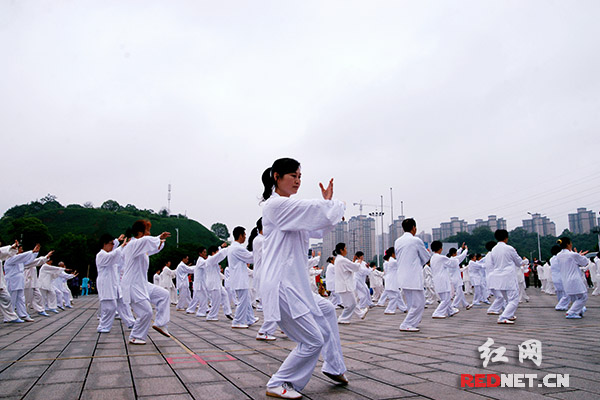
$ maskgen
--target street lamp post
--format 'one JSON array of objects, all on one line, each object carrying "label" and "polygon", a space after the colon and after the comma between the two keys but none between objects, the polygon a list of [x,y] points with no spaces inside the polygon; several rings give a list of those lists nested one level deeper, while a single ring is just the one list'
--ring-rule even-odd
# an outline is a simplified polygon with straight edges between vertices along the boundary
[{"label": "street lamp post", "polygon": [[[378,217],[381,217],[382,233],[381,240],[383,244],[383,218],[384,212],[374,211],[376,212],[370,212],[369,215],[370,217],[374,217],[376,222]],[[377,265],[377,266],[379,270],[380,262],[380,256],[379,258],[380,253],[379,244],[377,238],[377,227],[375,227],[376,235],[375,234],[376,245]]]},{"label": "street lamp post", "polygon": [[179,243],[179,229],[177,228],[175,228],[176,232],[176,246],[178,249]]},{"label": "street lamp post", "polygon": [[533,215],[531,212],[527,212],[531,217],[532,215],[532,224],[536,230],[537,234],[538,250],[538,257],[540,262],[542,261],[541,252],[540,240],[540,236],[539,229],[535,228],[535,225],[533,221]]}]

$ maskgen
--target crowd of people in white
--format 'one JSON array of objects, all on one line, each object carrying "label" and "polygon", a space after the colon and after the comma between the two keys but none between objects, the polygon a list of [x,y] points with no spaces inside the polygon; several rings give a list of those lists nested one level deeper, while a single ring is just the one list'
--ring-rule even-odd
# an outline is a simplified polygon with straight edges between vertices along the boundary
[{"label": "crowd of people in white", "polygon": [[[416,221],[410,218],[401,222],[404,232],[385,253],[382,271],[366,263],[360,250],[350,261],[345,243],[339,243],[323,268],[319,268],[321,253],[308,256],[309,238],[320,238],[344,218],[345,203],[333,199],[333,179],[326,188],[320,184],[323,199],[307,200],[293,199],[301,183],[300,163],[292,159],[278,159],[262,176],[264,188],[261,216],[247,241],[244,227],[235,227],[231,245],[200,247],[195,264],[185,255],[174,270],[169,262],[148,281],[149,257],[161,251],[170,233],[151,236],[149,220],[138,220],[131,228],[131,238],[103,235],[96,258],[98,295],[100,301],[98,333],[110,332],[117,313],[130,330],[129,343],[145,345],[150,326],[167,338],[171,308],[211,321],[218,321],[221,308],[234,329],[246,329],[259,321],[254,311],[263,313],[263,322],[256,336],[257,340],[274,341],[277,328],[298,344],[267,384],[267,395],[284,398],[299,398],[321,354],[324,360],[322,372],[338,384],[347,384],[338,325],[350,324],[354,316],[364,320],[372,307],[385,307],[384,315],[407,313],[399,327],[401,332],[418,332],[425,307],[438,304],[431,318],[444,319],[475,307],[485,307],[488,315],[498,315],[497,324],[514,324],[519,303],[529,300],[525,290],[524,272],[529,269],[529,261],[508,244],[508,231],[495,231],[495,240],[486,244],[487,254],[470,254],[465,244],[442,255],[442,242],[434,241],[428,250],[416,235]],[[16,242],[0,249],[0,306],[6,323],[34,322],[29,309],[44,317],[71,307],[71,294],[65,282],[78,274],[70,274],[61,261],[54,267],[51,253],[38,257],[40,245],[27,252]],[[569,238],[563,236],[552,249],[552,259],[537,268],[543,292],[557,295],[556,311],[565,311],[568,319],[582,318],[586,310],[588,286],[583,273],[588,268],[596,287],[592,295],[598,295],[599,257],[594,262],[575,250]],[[226,258],[228,267],[223,270],[220,264]],[[466,301],[465,294],[473,294],[472,302]],[[318,288],[317,278],[325,284]],[[190,292],[190,274],[193,278]],[[156,310],[153,323],[153,305]]]}]

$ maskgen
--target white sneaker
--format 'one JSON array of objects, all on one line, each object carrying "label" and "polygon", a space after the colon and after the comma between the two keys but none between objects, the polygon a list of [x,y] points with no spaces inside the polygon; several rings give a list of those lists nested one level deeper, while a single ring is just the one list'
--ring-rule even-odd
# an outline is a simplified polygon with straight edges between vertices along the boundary
[{"label": "white sneaker", "polygon": [[134,338],[130,338],[129,341],[130,344],[139,345],[145,345],[146,343],[147,342],[141,339]]},{"label": "white sneaker", "polygon": [[271,388],[267,386],[266,395],[268,396],[287,399],[299,399],[303,396],[293,388],[291,384],[285,382],[280,386]]},{"label": "white sneaker", "polygon": [[248,327],[248,325],[244,324],[232,324],[232,329],[247,329]]},{"label": "white sneaker", "polygon": [[364,310],[364,311],[361,316],[360,319],[364,320],[366,316],[369,311],[369,309],[367,306]]},{"label": "white sneaker", "polygon": [[32,317],[26,316],[28,317],[24,317],[20,318],[22,319],[26,322],[35,322],[34,319],[30,318]]},{"label": "white sneaker", "polygon": [[409,327],[411,328],[400,328],[399,330],[403,332],[419,332],[420,330],[419,328],[415,328]]},{"label": "white sneaker", "polygon": [[454,308],[450,314],[450,318],[451,317],[459,313],[461,311],[457,308]]},{"label": "white sneaker", "polygon": [[266,333],[261,333],[259,332],[256,337],[256,340],[267,341],[273,341],[277,339],[275,336],[270,335]]},{"label": "white sneaker", "polygon": [[345,324],[350,324],[350,322],[348,321],[339,321],[338,319],[338,324],[342,324],[347,325]]}]

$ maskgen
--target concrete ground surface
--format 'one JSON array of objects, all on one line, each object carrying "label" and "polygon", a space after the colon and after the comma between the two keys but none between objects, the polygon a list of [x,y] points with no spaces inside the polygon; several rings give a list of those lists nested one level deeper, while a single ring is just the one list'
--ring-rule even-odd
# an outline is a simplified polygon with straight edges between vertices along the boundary
[{"label": "concrete ground surface", "polygon": [[[419,333],[400,333],[398,327],[405,314],[385,315],[383,307],[372,308],[364,321],[356,320],[350,325],[340,325],[340,333],[350,384],[345,387],[335,385],[320,372],[321,360],[303,392],[305,399],[500,399],[600,399],[600,298],[589,296],[586,318],[566,321],[564,312],[554,311],[555,297],[539,293],[539,289],[528,288],[531,302],[520,305],[515,325],[497,325],[495,316],[487,315],[484,308],[464,310],[454,317],[443,320],[432,319],[433,306],[426,309]],[[86,399],[265,399],[265,384],[295,344],[278,331],[274,343],[254,340],[262,317],[259,323],[245,330],[233,330],[229,320],[222,315],[217,323],[172,309],[169,329],[174,337],[168,339],[151,329],[147,345],[135,346],[127,343],[129,332],[118,319],[109,334],[96,333],[98,301],[96,295],[75,299],[74,308],[48,318],[37,316],[34,323],[0,325],[0,397],[19,399]],[[533,388],[487,387],[461,388],[461,374],[538,374]],[[519,361],[518,346],[531,338],[542,342],[542,361],[539,367],[530,359]],[[508,362],[490,362],[485,369],[478,350],[489,338],[494,340],[491,350],[505,346]],[[569,387],[538,387],[546,374],[569,374]]]}]

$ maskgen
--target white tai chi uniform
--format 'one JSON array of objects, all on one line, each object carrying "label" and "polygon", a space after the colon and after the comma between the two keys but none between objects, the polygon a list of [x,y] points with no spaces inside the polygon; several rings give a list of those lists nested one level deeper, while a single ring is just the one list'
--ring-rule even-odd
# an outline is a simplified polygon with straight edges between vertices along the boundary
[{"label": "white tai chi uniform", "polygon": [[389,295],[389,291],[388,287],[385,283],[389,278],[388,265],[389,261],[384,259],[383,263],[384,285],[384,289],[383,293],[380,297],[376,305],[380,307],[386,306],[385,305],[385,303],[388,299]]},{"label": "white tai chi uniform", "polygon": [[188,275],[194,273],[194,268],[187,266],[183,261],[179,263],[176,269],[176,283],[179,296],[177,304],[177,309],[182,310],[186,309],[190,304],[191,300],[191,296],[189,286],[189,280]]},{"label": "white tai chi uniform", "polygon": [[546,279],[546,293],[551,295],[555,295],[556,291],[552,280],[550,264],[547,262],[541,267],[543,268]]},{"label": "white tai chi uniform", "polygon": [[[222,306],[223,294],[223,288],[221,279],[221,275],[219,263],[224,260],[228,253],[228,249],[221,249],[215,254],[208,257],[205,261],[204,265],[206,280],[206,289],[211,301],[211,307],[210,311],[206,317],[206,321],[214,321],[218,320],[218,315],[221,304]],[[227,316],[228,312],[227,306],[223,304],[225,313]],[[229,307],[229,313],[231,312]]]},{"label": "white tai chi uniform", "polygon": [[471,273],[470,268],[470,262],[468,265],[461,268],[459,269],[462,273],[462,280],[464,287],[464,293],[467,294],[473,294],[472,285]]},{"label": "white tai chi uniform", "polygon": [[167,290],[152,284],[148,281],[149,256],[158,253],[164,246],[159,237],[145,236],[139,238],[132,238],[122,251],[124,256],[124,272],[121,284],[124,302],[130,304],[137,318],[129,338],[145,340],[151,324],[153,303],[156,307],[155,325],[166,328],[170,319],[169,294]]},{"label": "white tai chi uniform", "polygon": [[349,260],[341,255],[337,255],[334,262],[335,270],[335,280],[336,278],[335,290],[341,298],[344,308],[342,313],[338,319],[338,323],[349,323],[352,316],[355,312],[360,317],[362,317],[364,312],[357,307],[356,297],[354,292],[356,286],[354,278],[354,273],[359,270],[360,265]]},{"label": "white tai chi uniform", "polygon": [[207,316],[209,296],[206,286],[206,260],[200,256],[197,260],[193,274],[193,293],[191,301],[185,312],[191,314],[196,313],[197,316],[202,317]]},{"label": "white tai chi uniform", "polygon": [[25,281],[24,290],[26,305],[26,309],[33,308],[38,314],[42,314],[45,312],[43,303],[43,299],[40,291],[38,277],[38,272],[37,267],[40,267],[49,260],[45,257],[38,257],[31,263],[34,265],[26,265],[24,273],[25,275]]},{"label": "white tai chi uniform", "polygon": [[342,304],[340,296],[335,291],[335,267],[333,263],[329,263],[326,267],[326,273],[325,278],[326,284],[326,288],[330,293],[329,299],[334,306],[338,306]]},{"label": "white tai chi uniform", "polygon": [[160,286],[160,275],[158,271],[153,275],[153,284],[155,285]]},{"label": "white tai chi uniform", "polygon": [[[265,238],[262,234],[258,234],[255,238],[252,245],[253,250],[254,270],[254,284],[259,301],[262,309],[264,302],[262,298],[262,291],[261,287],[264,276],[265,269],[263,267],[263,258],[264,242]],[[277,328],[277,323],[274,321],[268,321],[265,319],[258,331],[258,335],[273,335],[273,334]]]},{"label": "white tai chi uniform", "polygon": [[247,263],[248,265],[254,261],[252,253],[250,252],[238,242],[234,241],[229,248],[227,256],[230,273],[229,283],[231,287],[235,292],[239,303],[236,308],[235,315],[232,325],[250,325],[255,322],[255,318],[251,303],[251,299],[249,290],[250,286]]},{"label": "white tai chi uniform", "polygon": [[394,244],[398,267],[398,278],[399,284],[406,301],[408,312],[404,320],[400,325],[400,329],[410,329],[417,328],[422,318],[425,304],[424,286],[422,269],[429,259],[430,255],[421,239],[412,235],[410,232],[405,232],[402,236],[397,239]]},{"label": "white tai chi uniform", "polygon": [[373,295],[372,302],[378,302],[383,292],[384,288],[383,279],[384,273],[376,269],[370,269],[369,276],[370,285],[373,290]]},{"label": "white tai chi uniform", "polygon": [[19,319],[17,315],[14,311],[14,307],[12,304],[10,295],[7,289],[6,284],[4,273],[2,266],[3,261],[10,257],[14,256],[17,252],[17,249],[11,246],[4,246],[0,248],[0,310],[2,313],[4,322],[15,321]]},{"label": "white tai chi uniform", "polygon": [[[261,287],[264,304],[263,309],[265,320],[277,322],[290,339],[296,342],[297,346],[288,356],[275,374],[270,379],[266,386],[273,388],[288,382],[297,390],[302,390],[309,381],[322,349],[335,333],[330,326],[333,321],[329,322],[315,301],[315,295],[311,292],[306,276],[306,256],[310,237],[319,238],[332,229],[342,218],[345,209],[343,202],[332,200],[298,200],[280,196],[274,193],[263,205],[264,263],[265,274]],[[323,365],[323,371],[337,374],[341,371],[327,371],[329,365],[326,361]],[[328,303],[319,302],[331,310],[333,306]],[[332,319],[331,312],[328,320]],[[336,281],[338,276],[336,269]]]},{"label": "white tai chi uniform", "polygon": [[358,308],[363,309],[369,307],[373,304],[371,297],[369,288],[366,283],[366,277],[370,274],[371,270],[364,261],[359,263],[360,268],[354,275],[355,282],[356,286],[356,293],[358,301]]},{"label": "white tai chi uniform", "polygon": [[496,290],[495,296],[502,297],[506,302],[506,306],[503,312],[498,319],[498,323],[513,317],[518,307],[519,293],[515,268],[518,266],[525,265],[529,261],[521,259],[514,248],[501,240],[491,251],[491,258],[494,268],[490,275],[490,288]]},{"label": "white tai chi uniform", "polygon": [[469,276],[474,289],[473,304],[475,305],[479,305],[482,303],[487,301],[486,297],[484,297],[484,286],[483,281],[484,279],[482,271],[484,268],[483,262],[475,261],[471,260],[468,265]]},{"label": "white tai chi uniform", "polygon": [[600,284],[600,271],[598,267],[600,263],[600,260],[597,256],[595,262],[591,265],[589,269],[590,272],[590,276],[594,285],[595,290],[592,293],[593,297],[599,294]]},{"label": "white tai chi uniform", "polygon": [[[530,268],[526,265],[517,265],[515,268],[515,274],[517,278],[519,293],[519,304],[524,300],[528,302],[530,298],[529,297],[526,292],[526,286],[525,282],[524,273]],[[542,276],[544,271],[542,269]],[[537,269],[540,271],[540,268]]]},{"label": "white tai chi uniform", "polygon": [[386,314],[395,314],[398,308],[402,313],[408,310],[408,309],[402,297],[400,290],[400,284],[398,278],[398,267],[397,260],[391,256],[387,262],[385,277],[385,290],[384,295],[387,294],[389,302],[384,312]]},{"label": "white tai chi uniform", "polygon": [[63,270],[57,278],[53,282],[57,296],[59,307],[63,305],[66,307],[71,308],[71,303],[72,295],[70,289],[68,288],[67,281],[75,277],[75,275],[67,273]]},{"label": "white tai chi uniform", "polygon": [[7,259],[4,264],[5,278],[8,291],[11,297],[11,302],[15,309],[17,315],[21,318],[30,318],[25,305],[24,286],[24,271],[26,265],[32,265],[38,254],[31,251],[27,251],[13,256]]},{"label": "white tai chi uniform", "polygon": [[435,252],[431,257],[430,262],[433,278],[434,289],[442,301],[440,303],[432,315],[435,318],[443,318],[448,317],[454,314],[454,311],[451,302],[451,288],[450,271],[452,267],[451,259]]},{"label": "white tai chi uniform", "polygon": [[565,249],[556,255],[559,266],[564,290],[570,298],[572,304],[567,312],[567,316],[583,316],[584,310],[588,296],[587,292],[588,290],[584,275],[579,267],[585,267],[588,263],[588,259],[578,253]]},{"label": "white tai chi uniform", "polygon": [[450,279],[454,293],[454,299],[452,303],[452,307],[456,308],[469,306],[465,296],[465,294],[462,287],[463,283],[460,272],[460,264],[466,257],[467,253],[467,249],[465,248],[463,249],[459,249],[457,255],[449,258],[450,261],[447,265],[448,270],[450,275]]},{"label": "white tai chi uniform", "polygon": [[60,275],[64,268],[47,264],[44,264],[40,269],[38,282],[40,287],[40,291],[42,295],[44,307],[46,311],[51,311],[57,313],[57,296],[52,282]]},{"label": "white tai chi uniform", "polygon": [[437,300],[441,300],[439,296],[435,291],[432,272],[430,265],[426,264],[423,269],[423,273],[425,289],[425,293],[426,305],[433,304]]},{"label": "white tai chi uniform", "polygon": [[100,320],[96,331],[105,333],[110,332],[117,312],[118,311],[121,318],[128,328],[132,328],[135,321],[123,300],[121,287],[120,283],[121,279],[119,273],[119,265],[122,261],[123,254],[122,252],[123,248],[119,246],[119,242],[115,238],[113,251],[108,252],[102,249],[96,254],[96,265],[98,273],[96,282],[100,304]]},{"label": "white tai chi uniform", "polygon": [[564,287],[562,282],[562,278],[561,274],[560,265],[555,254],[550,260],[551,276],[556,292],[557,299],[558,301],[555,307],[555,310],[560,311],[567,311],[569,307],[570,303],[570,298],[564,291]]},{"label": "white tai chi uniform", "polygon": [[178,300],[177,289],[173,283],[173,279],[176,278],[176,271],[169,268],[169,267],[165,266],[161,272],[160,276],[159,285],[162,289],[163,288],[168,291],[170,295],[170,303],[174,305],[177,304]]}]

